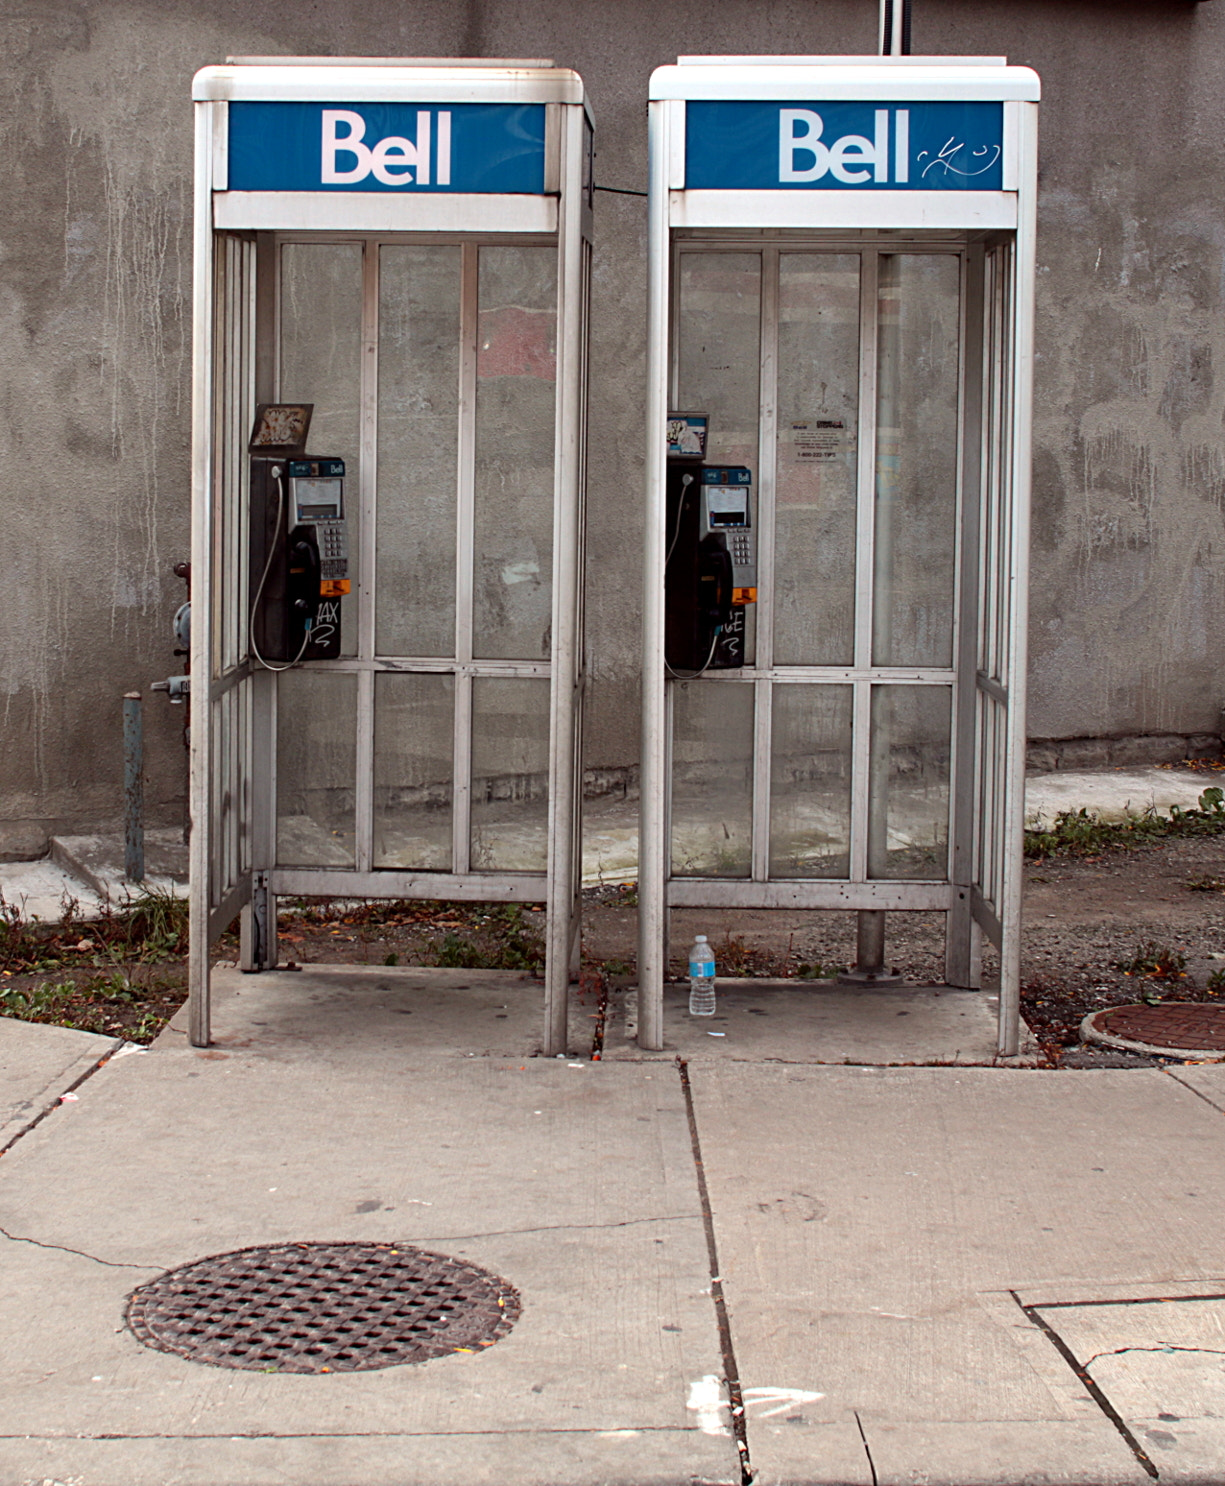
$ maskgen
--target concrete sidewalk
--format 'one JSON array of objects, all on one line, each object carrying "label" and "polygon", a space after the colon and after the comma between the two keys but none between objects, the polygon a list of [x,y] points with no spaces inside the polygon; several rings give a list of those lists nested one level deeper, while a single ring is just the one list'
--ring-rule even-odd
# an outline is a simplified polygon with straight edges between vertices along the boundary
[{"label": "concrete sidewalk", "polygon": [[[0,1162],[0,1486],[478,1486],[641,1486],[742,1481],[728,1378],[754,1477],[763,1486],[1180,1482],[1219,1483],[1225,1450],[1224,1066],[1082,1072],[821,1064],[823,1022],[779,1000],[772,1010],[798,1018],[784,1061],[773,1044],[693,1039],[683,1065],[621,1049],[605,1062],[535,1057],[540,988],[511,974],[321,968],[297,975],[219,976],[215,1047],[196,1051],[174,1026],[145,1053],[0,1020],[12,1144]],[[484,1351],[366,1372],[313,1375],[225,1370],[145,1348],[123,1324],[126,1295],[156,1274],[195,1259],[263,1243],[370,1240],[414,1244],[483,1265],[519,1290],[523,1311],[510,1333]],[[876,1062],[902,1062],[911,1014],[888,1047],[878,1004],[863,1034]],[[924,1058],[960,1034],[957,1006],[927,1011]]]}]

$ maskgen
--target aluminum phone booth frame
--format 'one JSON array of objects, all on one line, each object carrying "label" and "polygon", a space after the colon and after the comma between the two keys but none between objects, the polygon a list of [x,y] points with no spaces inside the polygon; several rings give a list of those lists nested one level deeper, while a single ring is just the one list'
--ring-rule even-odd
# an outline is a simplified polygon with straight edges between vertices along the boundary
[{"label": "aluminum phone booth frame", "polygon": [[[580,883],[586,355],[592,195],[592,123],[580,77],[549,62],[274,58],[235,59],[196,74],[192,535],[191,921],[189,1039],[197,1047],[210,1043],[210,946],[241,915],[243,970],[276,967],[277,895],[547,903],[543,1049],[566,1050],[568,986],[577,949]],[[350,594],[342,599],[341,656],[274,669],[260,662],[250,631],[259,578],[247,556],[252,484],[248,445],[258,403],[315,403],[309,453],[346,459]]]},{"label": "aluminum phone booth frame", "polygon": [[[661,1049],[669,912],[672,907],[843,909],[883,922],[885,909],[945,913],[947,983],[981,986],[983,935],[999,952],[998,1053],[1014,1055],[1018,1045],[1038,76],[998,58],[689,57],[654,72],[650,92],[648,407],[639,899],[639,1045]],[[675,676],[666,665],[667,416],[698,407],[710,412],[708,461],[755,467],[758,595],[743,669]],[[714,810],[705,774],[725,792]],[[734,398],[727,387],[747,367]]]}]

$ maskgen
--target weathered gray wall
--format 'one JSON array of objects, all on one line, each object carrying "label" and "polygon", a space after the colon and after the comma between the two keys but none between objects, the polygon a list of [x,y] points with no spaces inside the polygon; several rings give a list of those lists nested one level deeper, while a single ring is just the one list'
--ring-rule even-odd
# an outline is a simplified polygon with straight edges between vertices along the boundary
[{"label": "weathered gray wall", "polygon": [[[267,0],[258,9],[226,0],[7,0],[0,28],[0,514],[6,558],[0,638],[0,856],[40,851],[49,829],[117,817],[121,802],[120,695],[173,672],[168,622],[183,593],[169,567],[187,555],[191,73],[232,53],[550,56],[584,74],[598,121],[597,181],[634,190],[645,187],[645,92],[650,70],[682,51],[870,53],[875,48],[876,0],[513,0],[356,0],[307,8],[292,0]],[[1222,701],[1225,456],[1225,326],[1225,4],[1151,0],[1017,0],[991,7],[955,0],[915,0],[915,51],[1005,54],[1043,74],[1042,154],[1031,734],[1043,737],[1215,732]],[[639,197],[599,194],[592,375],[589,764],[623,767],[637,756],[636,517],[620,496],[640,475],[645,204]],[[184,771],[177,712],[156,697],[146,705],[151,814],[176,818]]]}]

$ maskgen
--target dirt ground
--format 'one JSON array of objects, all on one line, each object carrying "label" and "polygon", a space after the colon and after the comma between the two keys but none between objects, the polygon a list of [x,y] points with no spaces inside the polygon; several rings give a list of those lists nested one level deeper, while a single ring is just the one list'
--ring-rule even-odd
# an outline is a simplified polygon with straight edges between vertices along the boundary
[{"label": "dirt ground", "polygon": [[[1079,1028],[1084,1015],[1103,1007],[1158,997],[1164,1000],[1225,1000],[1225,836],[1163,841],[1134,851],[1111,851],[1094,858],[1058,857],[1026,862],[1022,1010],[1050,1065],[1105,1066],[1154,1061],[1143,1057],[1080,1048]],[[386,963],[389,954],[399,963],[506,964],[508,968],[539,968],[544,915],[541,911],[451,906],[440,916],[436,905],[417,905],[387,923],[378,908],[319,923],[308,917],[285,924],[282,935],[284,955],[310,961]],[[852,913],[674,910],[669,936],[672,973],[682,975],[686,948],[697,932],[706,932],[715,950],[720,974],[808,980],[831,976],[855,960],[855,917]],[[633,983],[636,952],[636,898],[632,888],[606,887],[585,894],[583,948],[585,964],[602,970],[611,985]],[[943,915],[893,913],[887,919],[887,957],[890,967],[919,984],[943,982]],[[997,972],[989,946],[983,964],[988,984]],[[506,916],[512,921],[509,950],[504,932]]]},{"label": "dirt ground", "polygon": [[[1160,841],[1134,851],[1109,851],[1090,858],[1059,856],[1026,862],[1022,1010],[1050,1066],[1115,1066],[1154,1060],[1079,1046],[1079,1025],[1087,1012],[1146,999],[1225,1001],[1225,835]],[[313,904],[280,920],[282,962],[433,965],[543,972],[545,913],[529,906],[431,903]],[[76,924],[23,961],[11,957],[0,979],[0,1012],[149,1041],[185,996],[184,939],[167,932],[151,955],[148,939],[132,948],[132,936]],[[693,934],[704,931],[713,945],[721,975],[816,980],[834,975],[855,960],[855,917],[852,913],[708,911],[674,910],[670,935],[670,967],[679,977]],[[633,983],[637,925],[634,889],[607,886],[585,893],[583,955],[588,972],[613,988]],[[943,982],[943,915],[891,913],[887,920],[886,953],[889,965],[915,984]],[[237,942],[229,935],[217,947],[218,959],[234,959]],[[988,985],[996,972],[990,950],[983,961]]]}]

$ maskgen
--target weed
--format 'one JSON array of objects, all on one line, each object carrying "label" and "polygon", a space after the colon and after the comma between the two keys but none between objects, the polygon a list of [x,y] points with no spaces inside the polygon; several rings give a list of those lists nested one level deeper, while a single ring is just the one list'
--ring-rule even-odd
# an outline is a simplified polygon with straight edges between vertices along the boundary
[{"label": "weed", "polygon": [[836,978],[845,967],[838,965],[831,965],[827,966],[818,961],[812,964],[800,963],[797,968],[796,973],[797,978],[807,980],[820,980]]},{"label": "weed", "polygon": [[600,967],[606,976],[615,978],[628,976],[632,974],[632,967],[627,961],[617,958],[601,961]]},{"label": "weed", "polygon": [[189,932],[189,909],[187,900],[165,890],[145,889],[125,906],[124,918],[125,940],[128,948],[140,948],[142,958],[156,956],[175,956],[187,953]]},{"label": "weed", "polygon": [[1036,858],[1062,854],[1093,857],[1111,849],[1134,850],[1164,838],[1211,835],[1225,832],[1225,789],[1211,785],[1200,794],[1197,808],[1172,807],[1168,818],[1153,809],[1115,821],[1104,821],[1095,813],[1084,808],[1059,812],[1050,830],[1030,830],[1025,833],[1025,855]]},{"label": "weed", "polygon": [[0,989],[0,1013],[11,1018],[29,1021],[49,1021],[59,1012],[76,991],[76,984],[70,980],[55,984],[47,983],[26,988],[6,987]]},{"label": "weed", "polygon": [[1220,879],[1209,876],[1190,879],[1185,885],[1189,891],[1210,892],[1225,891],[1225,880]]},{"label": "weed", "polygon": [[752,975],[751,953],[742,935],[733,935],[729,932],[725,933],[723,941],[716,950],[716,961],[719,972],[725,975],[740,977]]},{"label": "weed", "polygon": [[383,962],[384,966],[397,966],[399,963],[399,954],[393,951],[386,955]]},{"label": "weed", "polygon": [[1207,981],[1207,987],[1210,991],[1219,992],[1225,989],[1225,969],[1218,969],[1210,974]]},{"label": "weed", "polygon": [[516,904],[506,904],[494,915],[495,919],[500,918],[504,939],[496,958],[497,968],[523,970],[533,974],[542,974],[544,959],[543,944],[531,925],[525,921],[522,908]]},{"label": "weed", "polygon": [[462,968],[491,968],[489,960],[472,941],[448,930],[438,951],[438,963],[439,967]]},{"label": "weed", "polygon": [[1140,943],[1131,959],[1117,962],[1115,967],[1126,976],[1156,981],[1176,982],[1185,978],[1186,957],[1171,947],[1161,945],[1154,941],[1145,941]]}]

